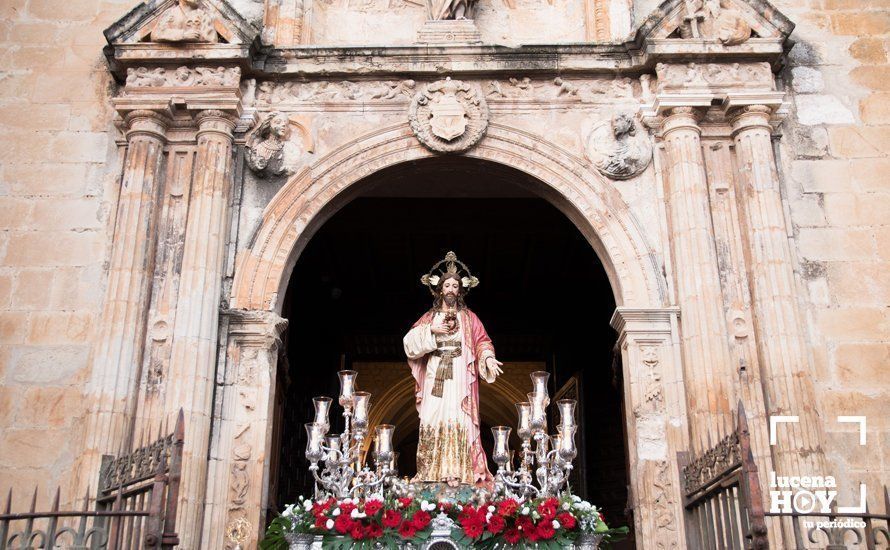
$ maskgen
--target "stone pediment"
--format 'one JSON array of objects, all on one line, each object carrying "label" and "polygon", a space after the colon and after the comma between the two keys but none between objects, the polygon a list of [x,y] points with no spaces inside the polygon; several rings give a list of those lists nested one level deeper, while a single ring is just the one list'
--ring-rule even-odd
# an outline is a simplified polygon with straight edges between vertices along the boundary
[{"label": "stone pediment", "polygon": [[719,53],[720,48],[733,49],[756,50],[759,45],[782,43],[794,29],[794,24],[766,0],[666,0],[647,17],[637,32],[636,40],[639,44],[646,43],[650,45],[669,45],[694,44],[698,51],[706,44],[709,53]]},{"label": "stone pediment", "polygon": [[[179,6],[180,0],[151,0],[141,3],[104,31],[106,39],[110,45],[145,43],[157,43],[174,44],[181,42],[173,39],[157,39],[158,27],[163,24],[163,16]],[[257,28],[243,17],[225,0],[201,0],[197,4],[197,10],[204,12],[215,33],[211,39],[182,40],[181,43],[196,44],[251,44],[259,33]]]}]

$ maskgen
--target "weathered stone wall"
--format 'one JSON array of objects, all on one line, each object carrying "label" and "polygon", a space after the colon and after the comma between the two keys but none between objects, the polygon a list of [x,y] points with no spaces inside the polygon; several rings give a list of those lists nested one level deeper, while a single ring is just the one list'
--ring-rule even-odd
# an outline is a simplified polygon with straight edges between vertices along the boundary
[{"label": "weathered stone wall", "polygon": [[[825,451],[847,505],[858,502],[858,482],[865,482],[870,489],[869,502],[871,509],[882,509],[881,484],[890,481],[890,425],[886,409],[890,396],[887,372],[890,365],[890,234],[890,157],[890,8],[887,0],[779,0],[774,4],[797,24],[788,68],[782,72],[793,111],[785,124],[781,152],[794,241],[815,369],[815,383],[828,438]],[[857,424],[837,424],[837,415],[866,415],[869,434],[865,448],[859,445]]]},{"label": "weathered stone wall", "polygon": [[0,487],[17,489],[17,502],[23,506],[27,491],[39,483],[44,501],[55,484],[64,481],[81,446],[84,406],[82,395],[89,368],[89,358],[103,298],[104,269],[120,168],[109,100],[112,83],[101,51],[105,41],[101,31],[130,8],[130,2],[9,0],[0,4],[0,40],[3,52],[0,73],[0,295]]}]

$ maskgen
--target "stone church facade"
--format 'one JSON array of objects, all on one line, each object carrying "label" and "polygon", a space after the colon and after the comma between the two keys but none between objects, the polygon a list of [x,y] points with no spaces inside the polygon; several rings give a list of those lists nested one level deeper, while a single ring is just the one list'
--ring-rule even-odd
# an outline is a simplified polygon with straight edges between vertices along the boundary
[{"label": "stone church facade", "polygon": [[[224,548],[226,525],[246,517],[254,544],[265,518],[276,362],[287,320],[281,317],[284,290],[300,252],[325,220],[360,192],[362,179],[397,164],[458,155],[524,172],[533,190],[559,208],[585,236],[605,267],[618,305],[612,319],[623,367],[631,505],[638,548],[684,548],[685,537],[677,452],[703,452],[732,430],[737,402],[747,410],[758,471],[837,477],[841,500],[854,501],[865,483],[871,508],[878,507],[890,472],[887,368],[890,358],[890,187],[884,176],[890,139],[890,4],[883,0],[664,0],[478,0],[471,20],[437,19],[425,2],[410,0],[156,0],[146,3],[90,0],[9,0],[0,7],[4,62],[0,70],[0,205],[0,489],[61,484],[73,496],[95,487],[100,458],[184,409],[186,433],[179,525],[182,548]],[[770,415],[798,415],[786,442],[769,445]],[[858,425],[837,422],[837,416],[866,416],[868,443],[860,446]],[[768,533],[775,548],[790,540],[777,522]]]}]

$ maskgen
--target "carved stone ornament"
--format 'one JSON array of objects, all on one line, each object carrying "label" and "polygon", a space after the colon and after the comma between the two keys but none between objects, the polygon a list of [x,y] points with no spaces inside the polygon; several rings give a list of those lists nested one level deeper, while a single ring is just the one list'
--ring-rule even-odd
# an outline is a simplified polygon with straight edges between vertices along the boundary
[{"label": "carved stone ornament", "polygon": [[234,87],[240,86],[241,69],[237,67],[190,67],[182,66],[175,69],[159,67],[155,68],[141,67],[132,67],[127,69],[126,86],[131,88],[152,87]]},{"label": "carved stone ornament", "polygon": [[592,128],[587,140],[587,154],[591,161],[598,171],[607,177],[617,180],[624,180],[632,178],[643,172],[650,163],[652,156],[652,146],[645,131],[641,129],[630,114],[618,114],[608,121],[603,121]]},{"label": "carved stone ornament", "polygon": [[738,10],[732,4],[729,0],[685,0],[686,14],[679,29],[681,38],[690,39],[718,40],[726,46],[733,46],[741,44],[751,37],[752,29]]},{"label": "carved stone ornament", "polygon": [[169,8],[161,14],[150,36],[151,42],[175,42],[212,43],[218,42],[218,36],[214,26],[212,17],[209,13],[200,7],[200,0],[180,0],[177,4]]},{"label": "carved stone ornament", "polygon": [[279,112],[273,112],[266,116],[256,129],[247,136],[247,143],[246,160],[250,168],[260,176],[289,174],[293,173],[300,153],[298,146],[294,144],[292,139],[293,131],[289,117]]},{"label": "carved stone ornament", "polygon": [[433,82],[417,93],[412,100],[409,110],[409,120],[412,130],[420,141],[429,149],[436,152],[463,152],[474,146],[484,135],[487,129],[489,117],[488,106],[481,94],[469,84],[449,78]]}]

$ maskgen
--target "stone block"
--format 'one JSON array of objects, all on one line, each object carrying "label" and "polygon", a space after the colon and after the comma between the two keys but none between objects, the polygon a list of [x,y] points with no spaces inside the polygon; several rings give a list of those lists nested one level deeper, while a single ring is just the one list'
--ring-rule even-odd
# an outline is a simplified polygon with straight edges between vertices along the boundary
[{"label": "stone block", "polygon": [[830,150],[834,156],[844,158],[863,158],[884,157],[890,149],[890,127],[840,126],[842,127],[829,127]]},{"label": "stone block", "polygon": [[108,146],[109,134],[104,132],[61,132],[55,135],[50,143],[49,151],[52,158],[63,159],[69,162],[105,162],[110,160]]},{"label": "stone block", "polygon": [[885,340],[890,330],[890,319],[885,307],[847,307],[845,308],[822,309],[816,313],[817,325],[827,342],[842,342],[851,340],[862,341],[866,340],[879,341]]},{"label": "stone block", "polygon": [[16,163],[5,165],[3,173],[3,178],[11,193],[15,195],[34,196],[52,195],[57,196],[82,196],[86,190],[87,165],[81,163],[63,162],[47,162],[38,164],[22,164]]},{"label": "stone block", "polygon": [[802,227],[820,227],[826,224],[825,216],[821,202],[821,197],[810,194],[805,195],[789,200],[792,221],[795,226]]},{"label": "stone block", "polygon": [[30,2],[28,6],[28,13],[36,19],[50,21],[87,21],[93,18],[96,12],[95,4],[91,2],[75,2],[68,0],[42,0],[39,2]]},{"label": "stone block", "polygon": [[890,66],[863,66],[857,67],[850,71],[850,76],[854,82],[872,90],[883,91],[890,91]]},{"label": "stone block", "polygon": [[29,388],[23,393],[16,417],[16,426],[62,428],[71,424],[74,419],[80,418],[85,411],[85,405],[83,401],[80,388],[68,386],[69,387],[41,387]]},{"label": "stone block", "polygon": [[35,228],[43,230],[67,230],[100,229],[104,227],[101,205],[97,198],[81,198],[77,199],[57,199],[38,201],[34,206],[32,217]]},{"label": "stone block", "polygon": [[91,342],[93,323],[95,316],[92,312],[72,312],[54,311],[35,313],[30,316],[27,343],[32,344],[61,344]]},{"label": "stone block", "polygon": [[832,295],[838,304],[853,305],[872,305],[879,304],[890,305],[890,283],[886,275],[890,267],[886,262],[875,261],[871,262],[828,262],[827,272]]},{"label": "stone block", "polygon": [[28,312],[8,311],[0,311],[0,344],[19,344],[24,342],[27,330],[28,316]]},{"label": "stone block", "polygon": [[853,187],[849,177],[850,163],[844,160],[799,160],[792,163],[791,175],[793,180],[797,182],[805,193],[815,193],[835,191],[852,191]]},{"label": "stone block", "polygon": [[821,71],[812,67],[802,66],[792,68],[792,86],[794,90],[799,93],[817,93],[824,90],[824,83]]},{"label": "stone block", "polygon": [[890,124],[890,93],[874,93],[860,102],[860,116],[864,124]]},{"label": "stone block", "polygon": [[887,62],[887,41],[881,38],[863,37],[855,41],[850,47],[850,54],[857,60],[864,64],[881,64]]},{"label": "stone block", "polygon": [[828,138],[828,133],[824,127],[816,126],[810,126],[796,125],[791,134],[793,142],[793,154],[795,158],[802,159],[812,159],[823,158],[827,155],[829,143]]},{"label": "stone block", "polygon": [[53,131],[64,130],[68,127],[70,107],[66,105],[40,104],[34,105],[12,104],[0,105],[0,124],[8,127],[29,130],[38,128],[42,131]]},{"label": "stone block", "polygon": [[99,311],[102,306],[104,288],[103,283],[103,273],[100,262],[96,261],[92,266],[79,267],[55,268],[55,274],[54,284],[51,294],[51,305],[52,309],[69,310],[84,310]]},{"label": "stone block", "polygon": [[101,257],[103,248],[103,240],[100,233],[94,231],[74,232],[52,232],[47,231],[15,234],[11,236],[6,257],[7,265],[28,266],[70,266],[89,265]]},{"label": "stone block", "polygon": [[890,228],[884,227],[875,230],[876,241],[879,257],[880,260],[890,261]]},{"label": "stone block", "polygon": [[49,308],[54,274],[53,269],[21,269],[16,275],[13,287],[12,308],[16,310],[44,310]]},{"label": "stone block", "polygon": [[890,13],[883,11],[863,11],[861,2],[859,8],[854,11],[831,14],[831,27],[833,32],[838,35],[864,36],[886,34],[890,29]]},{"label": "stone block", "polygon": [[30,385],[71,385],[81,381],[82,375],[86,369],[89,352],[89,343],[76,345],[46,346],[16,346],[12,351],[5,382]]},{"label": "stone block", "polygon": [[806,125],[833,124],[852,124],[855,120],[853,113],[836,96],[824,94],[796,95],[795,100],[797,108],[797,117],[800,123]]},{"label": "stone block", "polygon": [[73,443],[70,431],[66,429],[49,430],[44,428],[27,428],[23,429],[11,428],[0,432],[0,448],[4,449],[0,457],[0,468],[14,468],[26,465],[30,468],[50,469],[61,456],[65,456],[66,451],[70,452],[70,447]]},{"label": "stone block", "polygon": [[887,365],[890,365],[890,342],[870,343],[841,343],[833,347],[831,354],[831,361],[839,382],[853,386],[860,386],[873,387],[876,382],[885,378]]},{"label": "stone block", "polygon": [[890,191],[890,180],[887,176],[890,171],[890,158],[871,158],[869,159],[856,159],[851,162],[851,177],[856,189],[863,191]]},{"label": "stone block", "polygon": [[5,196],[0,198],[0,212],[3,212],[3,216],[0,220],[0,226],[4,229],[10,229],[15,230],[27,228],[31,219],[31,213],[34,206],[34,201],[23,198]]},{"label": "stone block", "polygon": [[808,260],[834,261],[855,260],[875,260],[875,243],[873,232],[869,230],[826,228],[800,228],[797,243],[802,257]]},{"label": "stone block", "polygon": [[873,226],[884,225],[890,222],[890,193],[825,193],[823,197],[825,214],[830,224],[834,226]]},{"label": "stone block", "polygon": [[0,272],[0,309],[6,309],[10,307],[12,301],[13,275],[11,271],[4,272]]}]

